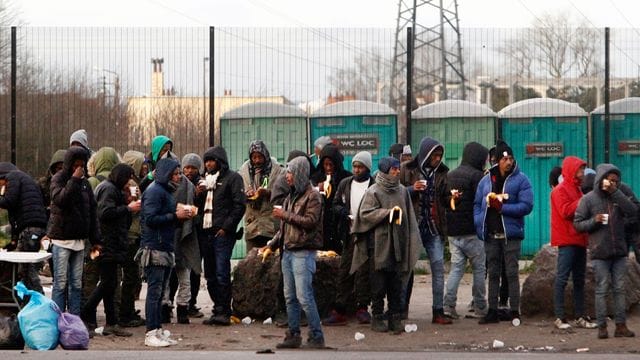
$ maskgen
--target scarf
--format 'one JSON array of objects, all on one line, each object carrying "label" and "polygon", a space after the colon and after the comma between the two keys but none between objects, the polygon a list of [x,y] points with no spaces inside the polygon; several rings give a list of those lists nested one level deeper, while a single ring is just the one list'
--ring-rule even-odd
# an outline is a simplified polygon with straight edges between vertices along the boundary
[{"label": "scarf", "polygon": [[385,192],[390,193],[396,193],[399,189],[399,177],[393,177],[381,171],[379,171],[376,176],[376,182]]},{"label": "scarf", "polygon": [[262,166],[258,167],[254,166],[250,160],[249,163],[249,176],[251,183],[252,188],[256,189],[259,187],[268,188],[268,179],[271,172],[272,166],[270,154],[266,146],[263,141],[259,140],[255,140],[250,144],[249,151],[249,158],[251,158],[251,154],[255,152],[262,154],[265,160]]},{"label": "scarf", "polygon": [[207,190],[206,200],[204,206],[203,229],[207,229],[212,228],[213,224],[213,210],[214,192],[217,184],[217,180],[219,176],[220,172],[218,171],[213,174],[207,174],[205,178]]}]

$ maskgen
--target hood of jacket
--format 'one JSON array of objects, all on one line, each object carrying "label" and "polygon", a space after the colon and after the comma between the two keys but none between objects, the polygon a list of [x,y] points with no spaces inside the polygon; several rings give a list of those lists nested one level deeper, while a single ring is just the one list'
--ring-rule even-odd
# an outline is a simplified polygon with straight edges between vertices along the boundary
[{"label": "hood of jacket", "polygon": [[222,147],[217,145],[208,149],[203,156],[203,161],[205,164],[207,160],[214,160],[218,163],[220,174],[225,173],[229,168],[227,155],[226,150]]},{"label": "hood of jacket", "polygon": [[17,170],[17,167],[13,164],[9,162],[0,162],[0,179],[4,179],[8,173],[12,171]]},{"label": "hood of jacket", "polygon": [[[429,165],[427,161],[432,153],[438,148],[442,149],[443,153],[443,160],[444,158],[444,146],[438,141],[430,137],[424,137],[420,143],[419,152],[414,160],[419,169],[426,178],[427,174],[427,169]],[[434,170],[435,172],[442,164],[442,160]]]},{"label": "hood of jacket", "polygon": [[67,150],[65,149],[60,149],[56,151],[53,153],[48,169],[50,174],[53,175],[55,172],[55,167],[58,163],[62,163],[64,162],[64,158]]},{"label": "hood of jacket", "polygon": [[463,152],[461,163],[462,164],[470,166],[478,170],[483,171],[488,158],[489,151],[486,147],[479,143],[475,142],[470,142],[465,145]]},{"label": "hood of jacket", "polygon": [[130,151],[125,152],[122,159],[122,162],[130,166],[134,169],[135,175],[137,177],[139,176],[143,163],[144,165],[145,158],[143,153],[138,151],[132,150],[128,150]]},{"label": "hood of jacket", "polygon": [[172,176],[173,171],[181,165],[175,159],[169,158],[164,158],[157,162],[155,173],[155,182],[156,182],[164,186],[168,186]]},{"label": "hood of jacket", "polygon": [[85,168],[88,161],[89,153],[85,148],[78,146],[72,146],[66,151],[63,164],[63,172],[69,176],[73,175],[73,165],[76,160],[83,160],[85,163]]},{"label": "hood of jacket", "polygon": [[111,182],[115,185],[117,189],[122,190],[129,181],[134,174],[134,171],[132,167],[123,163],[121,163],[114,166],[110,173],[108,178],[110,182]]},{"label": "hood of jacket", "polygon": [[309,164],[306,158],[300,157],[296,157],[287,164],[287,172],[292,173],[294,180],[294,194],[303,194],[309,184]]},{"label": "hood of jacket", "polygon": [[593,187],[593,191],[597,191],[604,195],[608,194],[602,189],[602,181],[608,174],[613,173],[617,174],[621,179],[621,173],[619,169],[615,165],[607,163],[602,163],[604,164],[599,164],[596,168],[596,173]]},{"label": "hood of jacket", "polygon": [[117,152],[114,148],[110,147],[101,147],[93,156],[93,165],[95,170],[95,174],[108,173],[114,168],[114,166],[120,163],[120,158]]},{"label": "hood of jacket", "polygon": [[575,177],[575,175],[581,166],[586,166],[586,162],[578,157],[572,156],[567,156],[562,163],[562,171],[563,181],[570,182],[577,187],[580,187],[581,184],[579,182]]},{"label": "hood of jacket", "polygon": [[171,147],[170,151],[172,151],[173,147],[173,143],[171,139],[168,137],[164,135],[158,135],[152,139],[151,147],[152,151],[152,159],[154,162],[158,162],[158,159],[160,152],[166,143],[170,143]]},{"label": "hood of jacket", "polygon": [[333,163],[335,168],[334,173],[338,173],[344,170],[343,163],[344,158],[340,151],[338,147],[333,144],[327,144],[322,150],[320,154],[320,159],[318,165],[318,170],[324,173],[324,170],[322,165],[325,158],[329,158]]}]

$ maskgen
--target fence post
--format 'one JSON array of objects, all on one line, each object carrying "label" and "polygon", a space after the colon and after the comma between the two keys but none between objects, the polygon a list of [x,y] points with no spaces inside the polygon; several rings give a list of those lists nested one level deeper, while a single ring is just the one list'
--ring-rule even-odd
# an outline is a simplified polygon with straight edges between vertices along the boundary
[{"label": "fence post", "polygon": [[13,26],[11,28],[11,92],[11,98],[10,103],[11,111],[11,163],[17,165],[16,150],[17,145],[16,136],[17,102],[16,103],[17,91],[17,27]]},{"label": "fence post", "polygon": [[406,124],[406,144],[410,144],[411,142],[412,97],[413,71],[413,60],[414,40],[413,31],[412,27],[407,27],[407,45],[406,86],[405,118]]},{"label": "fence post", "polygon": [[215,51],[214,47],[215,41],[215,27],[210,25],[209,30],[209,96],[208,100],[209,104],[209,146],[211,147],[215,145],[215,124],[214,103],[215,99],[214,84],[214,57]]},{"label": "fence post", "polygon": [[610,32],[610,28],[605,26],[605,63],[604,96],[604,111],[605,109],[604,118],[604,148],[604,159],[605,163],[609,163],[610,159],[610,110],[609,106],[610,96],[610,54],[609,50]]}]

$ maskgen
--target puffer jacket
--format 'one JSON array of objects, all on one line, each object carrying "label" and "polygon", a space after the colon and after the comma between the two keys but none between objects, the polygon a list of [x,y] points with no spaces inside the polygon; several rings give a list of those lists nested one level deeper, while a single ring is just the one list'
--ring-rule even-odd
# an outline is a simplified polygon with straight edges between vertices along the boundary
[{"label": "puffer jacket", "polygon": [[[434,150],[438,147],[444,149],[443,145],[431,138],[426,137],[421,141],[419,153],[411,160],[402,163],[400,171],[400,183],[406,187],[409,191],[418,224],[422,224],[425,216],[431,212],[431,209],[423,209],[421,205],[422,196],[426,196],[426,192],[414,191],[413,185],[416,181],[426,179],[423,173],[426,161]],[[440,235],[447,237],[447,227],[445,206],[448,206],[450,195],[447,190],[447,174],[449,170],[447,166],[441,162],[435,170],[435,198],[437,219],[436,224],[437,229]]]},{"label": "puffer jacket", "polygon": [[39,187],[33,179],[27,174],[19,170],[12,163],[0,163],[0,177],[7,181],[6,187],[4,194],[0,195],[0,208],[7,209],[13,233],[18,234],[27,227],[34,227],[45,228],[47,224],[47,216],[42,197]]},{"label": "puffer jacket", "polygon": [[142,231],[140,247],[172,253],[175,251],[174,241],[175,229],[178,224],[176,214],[176,202],[172,194],[175,188],[170,182],[173,171],[180,166],[176,160],[167,158],[159,160],[156,167],[154,180],[145,191],[142,196],[142,202],[141,221]]},{"label": "puffer jacket", "polygon": [[66,240],[89,239],[91,244],[100,244],[100,235],[96,210],[97,206],[93,192],[86,178],[77,178],[72,176],[73,172],[72,166],[75,160],[82,160],[86,162],[88,157],[88,150],[78,146],[72,146],[66,151],[63,169],[52,178],[51,187],[51,212],[49,220],[47,234],[49,238],[59,240]]},{"label": "puffer jacket", "polygon": [[472,235],[476,233],[475,226],[473,220],[473,203],[477,186],[484,175],[484,167],[487,161],[488,155],[488,149],[482,145],[476,142],[470,142],[464,146],[462,160],[460,166],[449,172],[447,177],[449,190],[456,189],[463,194],[456,203],[456,208],[454,212],[449,205],[446,207],[448,236],[455,236]]},{"label": "puffer jacket", "polygon": [[100,225],[101,233],[103,237],[103,248],[100,260],[109,262],[124,263],[127,255],[128,245],[128,239],[127,234],[132,221],[132,216],[127,206],[123,189],[130,179],[131,170],[127,170],[127,166],[121,165],[113,168],[113,172],[110,176],[109,180],[101,182],[96,188],[95,192],[97,204],[97,212]]},{"label": "puffer jacket", "polygon": [[[588,233],[590,255],[592,259],[607,260],[627,256],[628,248],[625,236],[625,217],[632,218],[636,216],[638,209],[629,198],[620,189],[610,194],[602,189],[602,180],[610,173],[615,173],[620,176],[619,168],[611,164],[599,164],[596,169],[596,175],[593,190],[581,198],[574,217],[573,224],[577,231]],[[609,214],[608,225],[596,222],[596,214]]]},{"label": "puffer jacket", "polygon": [[322,225],[323,215],[323,202],[321,194],[317,191],[309,184],[303,194],[293,199],[291,195],[287,196],[283,204],[284,216],[281,222],[279,230],[274,237],[274,241],[268,242],[273,250],[284,245],[284,249],[291,251],[300,250],[312,250],[321,249],[323,245]]},{"label": "puffer jacket", "polygon": [[562,167],[562,174],[564,181],[558,185],[552,190],[550,195],[551,207],[551,246],[578,246],[586,248],[588,244],[588,237],[586,233],[579,233],[573,225],[574,216],[579,202],[583,195],[581,189],[581,182],[575,176],[580,167],[586,166],[586,162],[579,158],[574,156],[568,156],[563,160]]},{"label": "puffer jacket", "polygon": [[[520,171],[516,163],[513,170],[505,179],[502,193],[509,194],[509,199],[505,200],[500,213],[505,231],[506,240],[520,240],[524,239],[525,232],[524,227],[524,217],[533,211],[534,199],[531,184],[527,176]],[[491,177],[496,175],[499,171],[497,163],[490,170],[481,180],[476,191],[474,202],[474,221],[477,234],[481,240],[485,240],[488,234],[485,225],[485,221],[488,207],[487,206],[486,197],[492,190],[492,184]]]},{"label": "puffer jacket", "polygon": [[[224,148],[220,146],[215,146],[207,150],[203,156],[203,161],[214,160],[218,163],[220,168],[215,190],[213,192],[213,224],[212,228],[203,230],[215,233],[222,228],[228,236],[234,237],[238,225],[244,215],[245,211],[246,196],[245,195],[243,181],[239,174],[229,169],[227,154]],[[198,197],[198,203],[204,203],[207,195],[207,191],[203,191]]]}]

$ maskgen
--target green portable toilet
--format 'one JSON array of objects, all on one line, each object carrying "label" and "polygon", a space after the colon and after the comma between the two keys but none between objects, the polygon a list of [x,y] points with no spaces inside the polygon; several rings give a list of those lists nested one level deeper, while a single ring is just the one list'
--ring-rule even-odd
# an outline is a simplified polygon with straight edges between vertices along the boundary
[{"label": "green portable toilet", "polygon": [[285,161],[290,151],[296,149],[305,151],[307,147],[307,128],[306,115],[304,111],[294,106],[268,102],[257,102],[240,106],[224,113],[220,118],[221,144],[226,150],[229,156],[229,167],[236,170],[248,159],[248,148],[251,141],[257,139],[263,140],[270,152],[271,156],[276,157],[280,163]]},{"label": "green portable toilet", "polygon": [[[610,133],[609,162],[616,165],[622,171],[622,181],[630,185],[636,194],[640,189],[640,177],[635,176],[640,166],[640,97],[630,97],[610,102]],[[604,153],[605,149],[604,126],[604,104],[591,112],[592,168],[605,161]]]},{"label": "green portable toilet", "polygon": [[586,160],[588,153],[588,132],[587,113],[578,105],[557,99],[537,98],[520,101],[510,105],[501,110],[498,114],[501,123],[502,137],[513,149],[515,158],[520,170],[526,174],[530,180],[533,188],[534,198],[534,209],[525,219],[525,237],[522,247],[522,254],[527,256],[535,254],[542,246],[550,241],[550,186],[548,182],[548,174],[554,166],[560,166],[565,156],[574,155]]},{"label": "green portable toilet", "polygon": [[[248,150],[251,140],[259,139],[264,141],[272,157],[276,157],[280,163],[284,163],[290,151],[296,149],[306,150],[307,144],[307,126],[305,112],[294,106],[268,102],[255,102],[257,103],[246,104],[226,112],[220,117],[221,137],[221,144],[226,150],[229,157],[229,167],[237,171],[248,158]],[[246,245],[244,239],[237,241],[232,254],[232,259],[239,259],[244,258],[246,251]]]},{"label": "green portable toilet", "polygon": [[314,112],[309,118],[310,134],[310,149],[313,149],[313,141],[321,136],[329,136],[340,149],[344,157],[344,169],[351,170],[351,158],[359,151],[369,151],[372,155],[374,167],[377,170],[377,163],[380,158],[387,156],[389,147],[397,141],[397,119],[396,112],[386,105],[367,101],[352,100],[334,103],[323,107]]},{"label": "green portable toilet", "polygon": [[451,170],[460,164],[464,147],[468,142],[475,141],[480,143],[489,148],[495,144],[495,126],[497,114],[485,105],[462,100],[446,100],[429,104],[412,111],[411,128],[411,145],[414,156],[417,152],[421,139],[426,136],[436,139],[445,145],[445,157],[444,162]]}]

